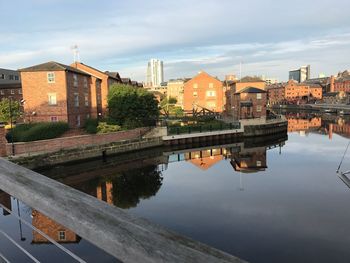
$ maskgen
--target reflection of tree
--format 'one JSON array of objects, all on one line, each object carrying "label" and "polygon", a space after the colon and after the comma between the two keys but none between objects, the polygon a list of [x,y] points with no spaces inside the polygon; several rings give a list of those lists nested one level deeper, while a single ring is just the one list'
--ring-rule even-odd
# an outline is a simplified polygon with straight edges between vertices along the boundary
[{"label": "reflection of tree", "polygon": [[157,171],[155,166],[150,166],[143,168],[139,169],[131,170],[124,172],[117,176],[112,179],[113,187],[112,193],[113,197],[113,203],[118,207],[123,208],[127,208],[136,207],[140,200],[140,198],[145,199],[155,195],[160,188],[161,187],[163,178],[161,172]]}]

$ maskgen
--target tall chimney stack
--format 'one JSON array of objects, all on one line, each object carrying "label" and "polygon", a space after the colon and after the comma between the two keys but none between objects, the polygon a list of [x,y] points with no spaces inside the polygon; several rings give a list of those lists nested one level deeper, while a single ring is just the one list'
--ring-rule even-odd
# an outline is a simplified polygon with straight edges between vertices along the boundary
[{"label": "tall chimney stack", "polygon": [[331,75],[330,80],[330,92],[334,92],[335,88],[334,90],[334,85],[335,79],[334,75]]}]

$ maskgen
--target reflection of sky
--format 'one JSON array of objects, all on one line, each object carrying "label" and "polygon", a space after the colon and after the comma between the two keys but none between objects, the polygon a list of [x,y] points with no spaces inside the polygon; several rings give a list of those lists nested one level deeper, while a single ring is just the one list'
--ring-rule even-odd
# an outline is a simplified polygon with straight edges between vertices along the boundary
[{"label": "reflection of sky", "polygon": [[[180,232],[253,262],[348,262],[350,257],[349,245],[350,241],[350,214],[348,201],[350,197],[350,191],[335,173],[348,140],[336,135],[330,140],[325,135],[310,134],[306,137],[301,137],[297,134],[290,134],[280,156],[278,148],[267,152],[267,168],[264,172],[245,174],[236,173],[229,162],[224,160],[205,171],[195,168],[190,162],[171,163],[164,173],[163,185],[156,196],[141,202],[137,208],[129,210],[133,213],[147,218]],[[350,166],[349,155],[344,161],[344,170]],[[240,191],[240,174],[244,190]]]}]

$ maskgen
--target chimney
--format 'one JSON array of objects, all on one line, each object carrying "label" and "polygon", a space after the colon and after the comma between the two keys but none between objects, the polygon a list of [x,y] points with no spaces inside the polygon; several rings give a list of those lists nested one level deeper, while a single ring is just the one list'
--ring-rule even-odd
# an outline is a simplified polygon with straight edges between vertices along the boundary
[{"label": "chimney", "polygon": [[334,85],[335,79],[333,75],[330,77],[330,92],[334,92]]}]

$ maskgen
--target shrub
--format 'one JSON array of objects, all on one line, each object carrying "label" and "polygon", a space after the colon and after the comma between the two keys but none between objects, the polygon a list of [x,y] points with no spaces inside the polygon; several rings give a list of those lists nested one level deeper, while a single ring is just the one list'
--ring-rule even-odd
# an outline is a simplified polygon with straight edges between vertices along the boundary
[{"label": "shrub", "polygon": [[109,124],[106,122],[100,122],[97,127],[97,133],[102,134],[100,133],[105,133],[116,132],[121,130],[121,127],[117,125],[113,125]]},{"label": "shrub", "polygon": [[60,136],[69,129],[68,124],[63,122],[44,122],[42,123],[38,123],[24,124],[16,126],[13,130],[8,133],[7,136],[8,141],[12,141],[12,137],[14,142],[25,142],[32,141],[49,139],[56,138]]},{"label": "shrub", "polygon": [[90,134],[95,134],[97,133],[98,121],[97,119],[87,119],[85,123],[85,127],[84,127],[86,132]]},{"label": "shrub", "polygon": [[123,129],[127,129],[126,130],[138,128],[143,126],[143,123],[141,121],[134,119],[127,119],[123,124]]}]

